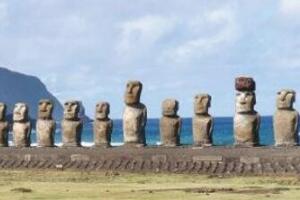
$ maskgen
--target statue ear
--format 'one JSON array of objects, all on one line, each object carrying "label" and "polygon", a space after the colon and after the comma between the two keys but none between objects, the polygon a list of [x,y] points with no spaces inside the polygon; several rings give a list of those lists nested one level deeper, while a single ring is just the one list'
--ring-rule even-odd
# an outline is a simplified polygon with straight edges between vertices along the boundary
[{"label": "statue ear", "polygon": [[256,96],[254,92],[253,94],[253,98],[254,106],[256,103]]}]

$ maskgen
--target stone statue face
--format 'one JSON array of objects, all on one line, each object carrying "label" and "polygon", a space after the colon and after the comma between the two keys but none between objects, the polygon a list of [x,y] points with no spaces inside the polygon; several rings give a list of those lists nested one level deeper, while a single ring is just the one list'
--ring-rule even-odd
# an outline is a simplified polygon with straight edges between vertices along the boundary
[{"label": "stone statue face", "polygon": [[52,101],[47,99],[43,99],[39,101],[38,110],[38,118],[41,119],[52,119],[52,115],[53,109],[54,106]]},{"label": "stone statue face", "polygon": [[236,95],[236,112],[238,113],[242,113],[253,112],[254,110],[254,105],[256,104],[256,100],[255,93],[250,91],[246,91],[244,92],[237,92]]},{"label": "stone statue face", "polygon": [[27,104],[23,103],[16,103],[13,112],[13,121],[26,121],[28,118],[28,108]]},{"label": "stone statue face", "polygon": [[110,112],[110,107],[109,103],[105,102],[101,102],[97,103],[96,107],[96,111],[95,118],[99,120],[103,119],[107,119]]},{"label": "stone statue face", "polygon": [[129,81],[126,86],[125,98],[125,103],[128,105],[136,104],[140,102],[140,98],[142,89],[142,83],[138,81]]},{"label": "stone statue face", "polygon": [[277,97],[276,104],[278,109],[293,109],[293,103],[294,103],[296,98],[296,94],[295,91],[291,90],[282,90],[277,93]]},{"label": "stone statue face", "polygon": [[163,101],[162,106],[162,114],[165,116],[177,116],[177,112],[179,108],[179,104],[177,100],[173,99],[167,99]]},{"label": "stone statue face", "polygon": [[76,120],[78,119],[78,115],[80,110],[80,105],[78,101],[67,101],[66,103],[65,101],[64,108],[64,119],[69,120]]},{"label": "stone statue face", "polygon": [[5,119],[6,111],[6,105],[5,104],[0,102],[0,121],[1,121]]},{"label": "stone statue face", "polygon": [[211,100],[211,96],[207,94],[198,94],[200,95],[196,95],[194,99],[194,110],[195,114],[207,114],[208,112],[208,110],[210,106]]}]

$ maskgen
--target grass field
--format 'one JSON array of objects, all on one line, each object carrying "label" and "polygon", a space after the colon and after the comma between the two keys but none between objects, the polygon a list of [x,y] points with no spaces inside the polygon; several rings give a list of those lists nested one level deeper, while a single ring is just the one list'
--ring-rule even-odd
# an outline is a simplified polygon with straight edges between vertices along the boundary
[{"label": "grass field", "polygon": [[163,200],[170,199],[174,200],[179,199],[191,200],[200,199],[228,200],[236,199],[243,200],[255,198],[259,200],[266,199],[283,199],[287,200],[292,199],[300,199],[300,178],[294,177],[219,177],[195,175],[165,174],[134,174],[111,172],[104,173],[98,172],[49,171],[0,171],[0,199],[11,200],[53,199],[57,200],[62,199],[68,199],[72,200],[83,199],[101,199],[108,200],[112,199],[119,200],[130,199]]}]

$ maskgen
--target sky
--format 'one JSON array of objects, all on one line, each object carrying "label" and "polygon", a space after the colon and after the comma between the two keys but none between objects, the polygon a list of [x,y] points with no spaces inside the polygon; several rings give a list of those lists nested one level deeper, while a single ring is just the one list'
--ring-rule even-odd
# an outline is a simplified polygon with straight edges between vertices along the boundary
[{"label": "sky", "polygon": [[[257,101],[256,110],[262,115],[273,115],[275,108],[276,92],[281,89],[290,88],[300,92],[300,0],[150,0],[23,0],[0,0],[0,66],[13,70],[39,77],[53,94],[62,102],[71,99],[77,99],[82,101],[89,116],[93,117],[97,101],[109,101],[111,105],[111,118],[121,118],[124,106],[123,97],[127,80],[139,80],[144,84],[141,101],[148,107],[148,117],[161,117],[161,102],[166,98],[175,98],[180,102],[179,115],[183,117],[193,117],[193,97],[199,93],[209,93],[212,97],[211,114],[215,116],[232,116],[234,112],[234,78],[241,75],[252,76],[257,82]],[[294,105],[300,109],[300,101]]]}]

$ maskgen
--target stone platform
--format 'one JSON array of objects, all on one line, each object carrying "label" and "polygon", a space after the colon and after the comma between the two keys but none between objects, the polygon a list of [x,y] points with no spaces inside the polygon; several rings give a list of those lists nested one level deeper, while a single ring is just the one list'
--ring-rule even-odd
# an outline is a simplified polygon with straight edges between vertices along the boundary
[{"label": "stone platform", "polygon": [[143,148],[115,147],[106,149],[96,148],[77,147],[63,148],[16,148],[12,147],[4,148],[0,148],[0,169],[46,169],[67,170],[65,169],[92,171],[92,170],[111,171],[144,172],[190,173],[220,175],[296,175],[300,174],[300,147],[285,148],[265,147],[244,148],[226,147],[218,147],[198,148],[186,147],[165,148],[163,147],[147,147]]}]

